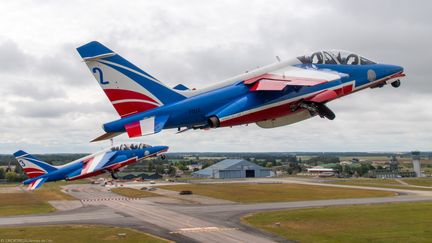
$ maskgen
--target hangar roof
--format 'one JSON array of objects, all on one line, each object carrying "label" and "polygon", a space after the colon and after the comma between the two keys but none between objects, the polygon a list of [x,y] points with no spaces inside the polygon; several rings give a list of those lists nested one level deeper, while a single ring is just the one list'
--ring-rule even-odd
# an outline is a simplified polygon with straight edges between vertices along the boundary
[{"label": "hangar roof", "polygon": [[207,175],[211,176],[212,175],[214,170],[240,170],[244,169],[245,166],[250,168],[251,167],[253,167],[253,169],[257,169],[268,170],[268,168],[265,168],[253,163],[246,160],[240,159],[227,159],[221,161],[201,170],[194,172],[194,174]]}]

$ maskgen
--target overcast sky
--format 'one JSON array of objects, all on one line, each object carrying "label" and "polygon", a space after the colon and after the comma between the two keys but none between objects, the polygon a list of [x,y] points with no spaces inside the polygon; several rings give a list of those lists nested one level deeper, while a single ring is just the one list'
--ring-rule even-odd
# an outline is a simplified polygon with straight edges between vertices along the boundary
[{"label": "overcast sky", "polygon": [[[133,139],[155,145],[169,145],[172,152],[189,151],[387,151],[432,150],[432,81],[431,77],[432,41],[432,1],[273,1],[105,1],[11,1],[0,1],[0,153],[12,153],[20,148],[35,153],[76,152],[92,152],[109,145],[109,142],[91,143],[87,142],[103,133],[102,123],[118,119],[117,114],[76,52],[75,48],[92,40],[98,40],[149,73],[171,86],[182,83],[190,87],[200,88],[251,69],[274,62],[276,54],[285,60],[310,51],[324,49],[342,49],[354,51],[379,62],[404,66],[407,76],[398,90],[388,86],[381,89],[369,89],[329,103],[336,114],[336,120],[330,121],[317,117],[292,125],[268,130],[259,128],[255,125],[175,134],[176,130],[167,130],[155,135]],[[131,141],[123,134],[116,142]]]}]

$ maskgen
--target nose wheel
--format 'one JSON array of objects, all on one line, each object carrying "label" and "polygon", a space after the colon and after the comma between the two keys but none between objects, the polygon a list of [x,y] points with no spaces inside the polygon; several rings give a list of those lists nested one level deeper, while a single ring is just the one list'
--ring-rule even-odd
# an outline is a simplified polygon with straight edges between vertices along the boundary
[{"label": "nose wheel", "polygon": [[400,87],[401,83],[399,79],[391,83],[392,87],[396,88]]}]

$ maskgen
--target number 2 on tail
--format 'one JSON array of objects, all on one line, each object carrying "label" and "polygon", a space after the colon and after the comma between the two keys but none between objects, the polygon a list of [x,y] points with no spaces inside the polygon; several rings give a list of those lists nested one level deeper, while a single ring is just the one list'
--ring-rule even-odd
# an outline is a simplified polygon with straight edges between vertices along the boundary
[{"label": "number 2 on tail", "polygon": [[99,80],[100,84],[104,85],[109,84],[109,81],[104,80],[103,77],[103,73],[101,69],[97,67],[94,67],[92,70],[93,73],[99,73]]}]

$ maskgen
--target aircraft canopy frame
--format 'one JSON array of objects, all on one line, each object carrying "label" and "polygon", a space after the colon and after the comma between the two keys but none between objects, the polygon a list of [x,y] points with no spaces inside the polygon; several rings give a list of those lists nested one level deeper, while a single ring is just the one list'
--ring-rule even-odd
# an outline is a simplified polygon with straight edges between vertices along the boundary
[{"label": "aircraft canopy frame", "polygon": [[324,64],[345,65],[368,65],[377,64],[377,63],[369,59],[352,52],[341,50],[325,50],[321,51],[316,51],[311,54],[297,57],[299,61],[305,64]]}]

